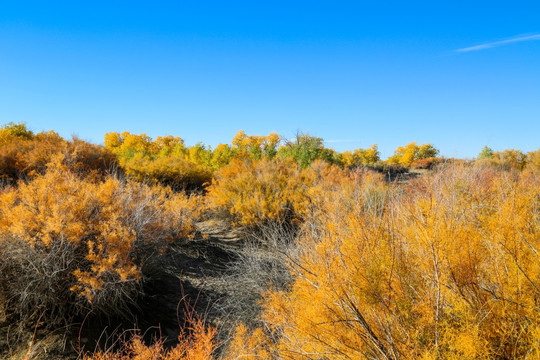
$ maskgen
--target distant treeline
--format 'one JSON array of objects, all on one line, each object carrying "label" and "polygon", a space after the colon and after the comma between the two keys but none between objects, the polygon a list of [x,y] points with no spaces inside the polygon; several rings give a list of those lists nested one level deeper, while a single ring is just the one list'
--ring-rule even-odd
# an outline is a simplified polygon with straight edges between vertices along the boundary
[{"label": "distant treeline", "polygon": [[[120,133],[112,132],[105,134],[104,147],[86,142],[76,138],[67,141],[53,131],[34,133],[23,124],[8,123],[0,128],[0,179],[11,182],[37,172],[42,172],[53,154],[62,153],[65,158],[64,162],[77,171],[98,174],[115,169],[136,180],[165,184],[174,189],[200,189],[211,181],[216,171],[235,161],[254,161],[274,158],[293,161],[303,168],[310,166],[314,161],[320,160],[346,169],[367,168],[384,173],[402,173],[412,169],[428,169],[441,162],[450,160],[438,156],[440,151],[432,144],[418,144],[414,142],[398,147],[390,157],[383,162],[376,143],[365,149],[360,148],[350,151],[338,152],[325,146],[322,138],[300,133],[291,141],[273,132],[266,136],[248,135],[240,129],[230,144],[221,144],[214,148],[198,143],[193,146],[186,146],[182,138],[170,135],[153,139],[145,134]],[[478,160],[521,170],[528,166],[540,166],[540,149],[526,154],[518,150],[494,151],[486,146],[479,154]]]}]

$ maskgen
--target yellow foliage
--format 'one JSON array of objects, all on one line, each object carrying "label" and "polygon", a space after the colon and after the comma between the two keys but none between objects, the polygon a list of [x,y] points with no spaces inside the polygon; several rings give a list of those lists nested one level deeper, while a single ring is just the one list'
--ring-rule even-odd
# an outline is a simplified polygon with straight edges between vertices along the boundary
[{"label": "yellow foliage", "polygon": [[496,163],[505,165],[511,168],[514,168],[519,170],[523,170],[527,163],[527,156],[519,150],[511,149],[507,149],[501,152],[495,152],[493,155],[493,159]]},{"label": "yellow foliage", "polygon": [[527,154],[528,166],[536,170],[540,170],[540,149],[537,149],[539,150],[528,152]]},{"label": "yellow foliage", "polygon": [[208,188],[207,200],[210,208],[231,215],[233,223],[243,226],[254,226],[266,224],[270,222],[299,224],[313,213],[319,210],[317,199],[323,193],[331,196],[340,189],[351,186],[354,181],[353,173],[321,160],[316,161],[309,167],[304,169],[291,159],[286,160],[278,158],[272,159],[262,159],[258,161],[244,161],[236,160],[216,173],[215,178]]},{"label": "yellow foliage", "polygon": [[258,160],[264,157],[269,158],[273,158],[277,153],[277,147],[280,141],[280,137],[275,133],[271,133],[267,136],[253,135],[246,135],[244,131],[240,129],[232,140],[232,148],[237,158],[246,159]]},{"label": "yellow foliage", "polygon": [[250,331],[241,323],[235,330],[233,339],[227,349],[227,354],[223,359],[230,360],[243,359],[248,360],[269,359],[273,358],[274,348],[273,344],[260,328]]},{"label": "yellow foliage", "polygon": [[168,186],[176,190],[191,189],[200,188],[212,179],[212,172],[209,168],[185,159],[172,156],[160,157],[153,160],[144,157],[136,156],[124,162],[124,172],[131,178],[135,180],[154,184],[157,183]]},{"label": "yellow foliage", "polygon": [[396,149],[393,156],[388,159],[388,162],[398,164],[405,166],[409,166],[416,160],[424,159],[437,156],[439,152],[432,144],[427,144],[419,145],[415,142],[411,142],[405,146],[401,146]]},{"label": "yellow foliage", "polygon": [[200,321],[196,321],[189,330],[191,333],[190,337],[183,332],[179,337],[179,344],[169,349],[165,347],[162,340],[158,340],[150,345],[146,345],[139,336],[135,336],[130,342],[124,345],[123,349],[113,352],[103,352],[99,351],[93,354],[87,354],[82,358],[85,360],[210,360],[214,359],[213,354],[216,349],[218,344],[214,339],[216,334],[216,329],[211,327],[207,327]]},{"label": "yellow foliage", "polygon": [[158,137],[153,140],[145,134],[136,135],[126,132],[120,134],[114,132],[105,134],[105,147],[117,155],[120,165],[128,176],[138,181],[153,183],[159,183],[170,186],[175,190],[194,189],[200,189],[206,182],[210,181],[212,174],[212,153],[201,144],[186,148],[181,138],[172,136]]},{"label": "yellow foliage", "polygon": [[349,168],[353,168],[358,167],[364,165],[373,165],[380,161],[379,153],[377,145],[374,144],[367,149],[356,149],[353,151],[346,151],[341,154],[341,159],[344,167]]},{"label": "yellow foliage", "polygon": [[185,152],[185,148],[183,139],[182,138],[169,135],[164,137],[158,136],[154,142],[156,146],[159,150],[159,156],[167,156],[172,154],[179,155]]},{"label": "yellow foliage", "polygon": [[540,149],[534,152],[530,152],[526,154],[519,150],[513,149],[506,149],[502,151],[496,151],[494,152],[488,148],[489,152],[486,150],[481,153],[476,163],[494,165],[499,168],[506,170],[512,169],[521,171],[528,167],[534,170],[540,169]]},{"label": "yellow foliage", "polygon": [[230,163],[234,155],[234,153],[230,146],[225,144],[220,144],[214,150],[212,155],[211,164],[213,169],[219,169],[225,166]]},{"label": "yellow foliage", "polygon": [[[297,278],[289,291],[271,291],[264,296],[264,323],[279,339],[271,351],[278,351],[280,358],[295,359],[327,358],[342,359],[402,358],[453,359],[529,358],[538,354],[538,337],[540,326],[540,179],[532,173],[510,176],[506,173],[458,165],[402,186],[389,188],[379,179],[368,176],[357,178],[353,186],[344,186],[343,195],[324,196],[318,203],[323,209],[316,214],[317,232],[311,225],[299,240],[302,251],[298,259],[290,263]],[[232,344],[251,344],[252,351],[258,347],[241,332]],[[367,205],[374,200],[377,206]]]},{"label": "yellow foliage", "polygon": [[288,161],[262,159],[258,161],[244,161],[236,160],[222,169],[217,173],[213,182],[209,187],[207,196],[210,206],[215,209],[227,212],[232,216],[234,222],[244,226],[249,226],[270,221],[296,221],[302,219],[308,210],[309,200],[307,194],[309,187],[314,181],[313,174],[301,170],[294,162]]},{"label": "yellow foliage", "polygon": [[141,156],[156,156],[161,149],[160,146],[168,150],[168,146],[173,142],[183,147],[183,141],[180,139],[171,140],[173,139],[165,140],[162,138],[157,139],[155,142],[148,136],[144,133],[139,135],[124,132],[121,134],[115,132],[105,133],[104,141],[105,147],[117,155],[121,166],[125,165],[126,162],[137,154]]},{"label": "yellow foliage", "polygon": [[140,270],[133,260],[134,249],[148,242],[170,241],[174,239],[190,236],[194,230],[194,224],[201,211],[199,198],[176,194],[166,188],[146,186],[109,177],[97,182],[90,179],[82,179],[71,173],[63,163],[63,156],[58,156],[49,165],[45,174],[37,176],[28,183],[20,182],[16,188],[9,188],[0,193],[0,241],[23,240],[36,249],[45,253],[57,243],[66,242],[76,247],[81,257],[73,273],[77,279],[71,288],[91,301],[107,281],[137,281],[140,277]]}]

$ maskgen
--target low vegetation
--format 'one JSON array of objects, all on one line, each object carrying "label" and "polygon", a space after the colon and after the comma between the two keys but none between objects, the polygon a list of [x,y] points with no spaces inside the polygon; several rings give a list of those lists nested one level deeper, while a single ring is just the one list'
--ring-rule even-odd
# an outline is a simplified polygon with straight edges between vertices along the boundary
[{"label": "low vegetation", "polygon": [[324,211],[317,213],[315,230],[304,231],[297,240],[301,250],[297,259],[290,265],[296,274],[294,282],[288,289],[265,292],[262,317],[264,326],[248,332],[240,325],[230,352],[243,353],[249,358],[309,358],[314,354],[325,358],[340,359],[362,358],[371,359],[488,359],[535,358],[540,356],[539,278],[540,180],[533,172],[513,173],[469,165],[449,167],[412,181],[404,187],[387,186],[382,180],[363,179],[339,196],[329,197],[323,200]]},{"label": "low vegetation", "polygon": [[[234,139],[213,149],[203,145],[186,146],[181,138],[169,136],[152,139],[144,134],[106,133],[104,147],[76,139],[66,140],[52,131],[35,134],[22,124],[7,124],[0,129],[0,336],[0,357],[11,359],[69,358],[90,360],[168,359],[539,359],[540,355],[540,150],[527,153],[512,149],[494,151],[486,146],[474,160],[444,159],[433,145],[412,143],[398,148],[388,160],[381,160],[377,146],[340,153],[325,147],[322,139],[303,133],[288,141],[276,134],[257,136],[238,132]],[[150,331],[148,316],[161,320],[160,314],[174,317],[175,333],[164,323],[158,323],[158,331]]]}]

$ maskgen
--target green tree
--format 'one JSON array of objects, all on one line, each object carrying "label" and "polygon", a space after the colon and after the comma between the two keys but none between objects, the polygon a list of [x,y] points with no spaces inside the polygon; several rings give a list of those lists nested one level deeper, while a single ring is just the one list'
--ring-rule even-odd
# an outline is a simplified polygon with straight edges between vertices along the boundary
[{"label": "green tree", "polygon": [[478,159],[492,159],[494,155],[494,153],[493,149],[492,149],[486,145],[481,151],[478,156]]},{"label": "green tree", "polygon": [[34,133],[26,128],[26,126],[24,123],[20,123],[16,124],[11,121],[0,128],[0,143],[4,143],[14,138],[24,139],[29,140],[34,137]]},{"label": "green tree", "polygon": [[278,155],[284,158],[293,158],[300,166],[305,168],[318,159],[333,163],[337,162],[337,154],[331,149],[324,148],[324,142],[322,138],[313,136],[306,134],[298,133],[294,140],[285,142],[287,143],[278,150]]}]

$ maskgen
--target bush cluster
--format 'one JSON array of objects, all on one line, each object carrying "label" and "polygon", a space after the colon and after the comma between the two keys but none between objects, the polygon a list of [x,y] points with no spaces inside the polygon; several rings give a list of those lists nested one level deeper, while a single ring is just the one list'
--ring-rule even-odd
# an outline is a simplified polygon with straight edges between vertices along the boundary
[{"label": "bush cluster", "polygon": [[[168,136],[152,139],[144,134],[107,133],[104,147],[77,139],[65,140],[53,131],[34,134],[22,124],[8,124],[0,128],[0,314],[3,322],[53,331],[92,315],[109,319],[130,318],[142,295],[144,282],[153,280],[147,265],[172,249],[171,244],[193,239],[200,219],[227,220],[244,240],[225,245],[231,249],[240,244],[229,279],[242,289],[218,306],[235,312],[231,325],[242,319],[228,347],[218,350],[216,329],[197,320],[186,323],[176,346],[166,347],[163,339],[147,344],[138,335],[123,342],[121,347],[79,355],[88,360],[169,359],[204,360],[220,356],[224,359],[290,358],[295,359],[481,359],[540,358],[540,334],[540,150],[526,154],[518,150],[495,151],[484,147],[477,160],[440,159],[434,145],[412,143],[398,148],[388,160],[382,162],[377,146],[340,153],[325,147],[323,139],[303,133],[288,141],[273,133],[266,136],[248,135],[240,130],[229,144],[222,144],[213,149],[201,144],[186,146],[181,138]],[[417,177],[400,175],[412,169],[431,170],[413,172]]]},{"label": "bush cluster", "polygon": [[169,241],[188,238],[194,232],[194,224],[201,210],[197,197],[173,193],[170,189],[150,186],[123,180],[109,176],[99,181],[74,174],[64,163],[63,155],[59,154],[48,166],[43,175],[37,175],[27,182],[19,182],[17,186],[4,189],[0,194],[0,246],[2,254],[0,258],[0,292],[7,302],[3,304],[7,313],[23,323],[32,323],[41,317],[48,326],[67,325],[77,316],[90,312],[112,316],[126,315],[140,293],[141,265],[147,257]]},{"label": "bush cluster", "polygon": [[35,134],[27,129],[23,124],[7,124],[0,129],[0,180],[5,184],[15,184],[18,179],[27,179],[36,174],[43,174],[52,158],[58,154],[63,154],[63,163],[71,171],[87,177],[101,177],[118,169],[116,156],[102,147],[74,138],[70,141],[67,141],[52,131]]},{"label": "bush cluster", "polygon": [[375,178],[365,177],[339,195],[323,197],[314,228],[309,223],[297,241],[303,252],[289,264],[295,280],[289,289],[264,293],[263,328],[248,330],[240,326],[230,349],[231,354],[242,354],[248,357],[362,359],[380,358],[467,359],[535,358],[540,356],[539,278],[540,218],[540,178],[533,172],[514,173],[468,164],[457,164],[398,186],[390,186]]}]

